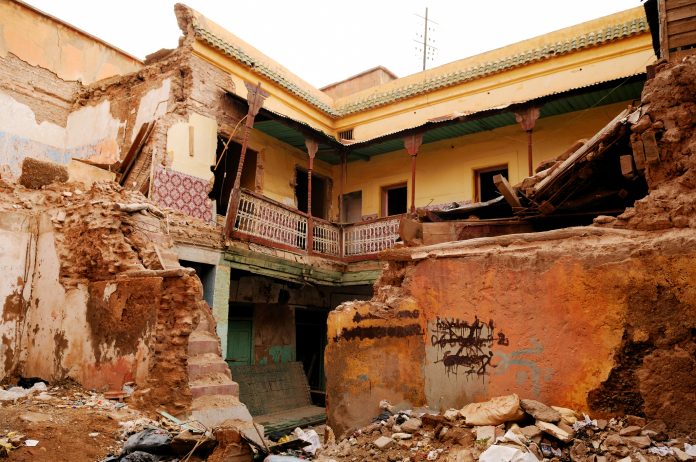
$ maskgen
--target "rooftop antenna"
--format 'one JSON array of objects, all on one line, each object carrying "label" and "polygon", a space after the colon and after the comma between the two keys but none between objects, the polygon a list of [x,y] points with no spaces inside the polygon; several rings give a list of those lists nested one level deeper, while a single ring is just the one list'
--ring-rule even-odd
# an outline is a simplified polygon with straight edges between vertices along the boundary
[{"label": "rooftop antenna", "polygon": [[413,40],[418,44],[415,51],[422,52],[422,70],[426,70],[426,65],[428,61],[433,61],[436,55],[437,49],[433,44],[436,41],[429,36],[429,32],[433,32],[434,28],[430,24],[437,25],[437,23],[429,18],[427,6],[425,9],[425,16],[415,15],[424,20],[424,28],[422,34],[417,34],[418,38]]}]

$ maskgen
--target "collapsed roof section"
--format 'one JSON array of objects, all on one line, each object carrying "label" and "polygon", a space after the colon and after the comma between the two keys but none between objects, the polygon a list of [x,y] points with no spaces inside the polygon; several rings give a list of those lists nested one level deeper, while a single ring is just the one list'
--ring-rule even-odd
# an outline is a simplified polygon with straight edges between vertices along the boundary
[{"label": "collapsed roof section", "polygon": [[558,228],[577,225],[591,224],[600,215],[618,215],[648,192],[644,171],[646,164],[657,161],[655,136],[643,138],[639,146],[631,142],[631,130],[640,130],[639,122],[648,110],[647,106],[626,108],[589,140],[581,140],[554,160],[544,163],[537,168],[536,174],[511,187],[501,174],[493,178],[500,195],[488,201],[470,204],[454,204],[449,208],[441,210],[418,209],[419,218],[422,223],[457,222],[456,226],[448,228],[449,232],[438,231],[439,236],[428,235],[428,226],[402,226],[402,240],[412,243],[421,237],[424,244],[432,244],[445,241]]}]

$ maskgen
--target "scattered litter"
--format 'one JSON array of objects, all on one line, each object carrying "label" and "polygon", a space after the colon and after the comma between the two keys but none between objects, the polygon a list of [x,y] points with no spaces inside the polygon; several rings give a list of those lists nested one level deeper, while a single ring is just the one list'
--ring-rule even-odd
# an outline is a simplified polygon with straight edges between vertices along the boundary
[{"label": "scattered litter", "polygon": [[688,455],[692,457],[696,457],[696,444],[692,445],[688,443],[684,443],[684,452]]},{"label": "scattered litter", "polygon": [[0,401],[14,401],[32,394],[36,392],[41,392],[47,390],[47,385],[43,382],[37,382],[30,388],[24,388],[20,386],[10,388],[6,390],[0,390]]},{"label": "scattered litter", "polygon": [[573,430],[578,431],[585,428],[590,428],[592,429],[597,428],[597,420],[592,420],[587,414],[583,414],[584,418],[583,420],[579,420],[576,422],[572,424],[572,426]]},{"label": "scattered litter", "polygon": [[673,455],[673,451],[670,447],[664,446],[659,446],[657,447],[653,447],[649,448],[648,452],[649,452],[656,455],[663,456]]},{"label": "scattered litter", "polygon": [[310,444],[301,448],[306,452],[310,454],[314,455],[317,449],[321,448],[321,444],[319,436],[315,430],[309,430],[305,431],[300,428],[296,428],[293,432],[296,437],[301,440]]},{"label": "scattered litter", "polygon": [[24,442],[26,446],[30,447],[34,447],[38,445],[40,441],[32,439],[28,439]]}]

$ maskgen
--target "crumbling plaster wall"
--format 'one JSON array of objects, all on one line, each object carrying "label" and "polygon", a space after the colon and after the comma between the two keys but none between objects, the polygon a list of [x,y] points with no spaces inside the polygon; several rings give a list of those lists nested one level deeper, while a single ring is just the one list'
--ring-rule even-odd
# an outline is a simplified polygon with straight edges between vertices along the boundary
[{"label": "crumbling plaster wall", "polygon": [[0,4],[0,104],[3,108],[0,118],[0,156],[6,165],[4,173],[6,177],[18,176],[22,160],[26,155],[67,165],[71,158],[113,159],[120,122],[110,116],[108,104],[74,110],[72,103],[82,85],[123,73],[133,72],[143,66],[140,61],[105,43],[27,5],[9,0],[3,0]]},{"label": "crumbling plaster wall", "polygon": [[104,42],[26,4],[9,0],[1,0],[0,5],[0,58],[6,58],[11,53],[32,66],[54,71],[59,78],[68,81],[80,81],[87,84],[115,75],[132,72],[140,68],[142,64],[139,60],[109,45]]},{"label": "crumbling plaster wall", "polygon": [[0,57],[0,103],[4,109],[0,114],[0,155],[5,165],[3,169],[7,177],[18,177],[22,160],[27,156],[63,164],[67,164],[72,157],[102,161],[114,160],[117,153],[116,139],[122,124],[111,115],[109,102],[77,108],[72,108],[72,101],[80,86],[78,82],[62,80],[49,70],[30,65],[11,54],[4,58]]},{"label": "crumbling plaster wall", "polygon": [[0,377],[3,377],[13,369],[19,357],[20,349],[20,333],[23,326],[24,317],[30,297],[31,285],[31,276],[33,272],[33,260],[32,256],[36,242],[35,235],[36,222],[30,214],[19,212],[11,213],[5,212],[0,215],[0,300],[4,300],[0,307],[0,359]]},{"label": "crumbling plaster wall", "polygon": [[[161,220],[162,214],[140,195],[122,189],[112,183],[96,183],[86,190],[82,184],[50,185],[41,190],[29,190],[0,180],[0,250],[0,264],[4,271],[0,283],[1,306],[0,341],[0,377],[37,376],[51,382],[71,378],[90,388],[119,390],[126,381],[135,381],[139,387],[135,399],[143,406],[162,406],[178,414],[188,413],[191,403],[187,365],[189,336],[198,324],[201,311],[210,309],[204,301],[202,285],[192,271],[177,266],[166,224]],[[145,211],[121,212],[121,204],[144,204]]]},{"label": "crumbling plaster wall", "polygon": [[330,425],[341,430],[368,421],[382,398],[414,406],[426,404],[435,409],[455,407],[494,396],[512,393],[560,405],[607,414],[623,412],[661,418],[676,427],[696,422],[696,416],[679,410],[679,403],[690,399],[696,383],[691,377],[674,384],[671,378],[696,366],[692,353],[696,350],[696,292],[689,281],[696,280],[696,234],[690,231],[673,231],[658,235],[638,233],[595,235],[578,230],[573,238],[528,242],[523,234],[513,244],[489,238],[478,247],[464,248],[454,257],[390,263],[377,287],[382,296],[367,304],[344,305],[330,315],[326,362]]}]

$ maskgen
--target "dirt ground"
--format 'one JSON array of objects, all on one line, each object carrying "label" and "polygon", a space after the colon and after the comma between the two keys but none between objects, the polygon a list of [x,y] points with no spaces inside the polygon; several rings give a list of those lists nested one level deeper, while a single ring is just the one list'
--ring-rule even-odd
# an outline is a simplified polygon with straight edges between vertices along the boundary
[{"label": "dirt ground", "polygon": [[[66,387],[50,387],[45,393],[36,393],[25,398],[20,398],[15,401],[0,401],[0,440],[13,431],[23,436],[17,448],[11,450],[8,460],[14,461],[53,462],[61,461],[80,462],[92,462],[101,460],[110,454],[119,452],[127,429],[133,427],[133,423],[144,418],[142,414],[117,401],[109,400],[100,395],[72,386]],[[31,447],[26,446],[25,440],[38,440],[38,445]]]}]

